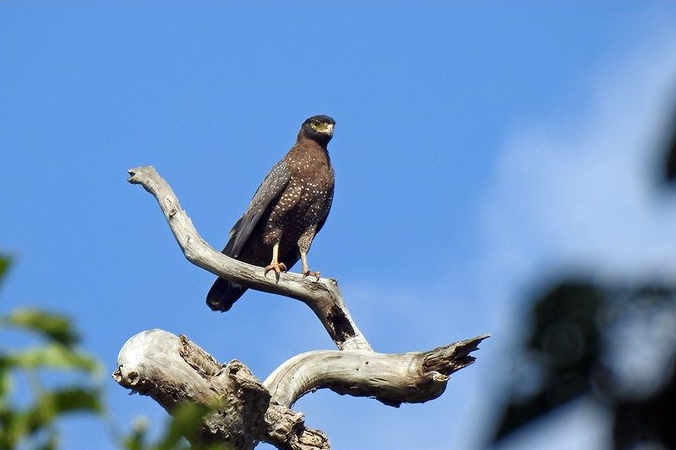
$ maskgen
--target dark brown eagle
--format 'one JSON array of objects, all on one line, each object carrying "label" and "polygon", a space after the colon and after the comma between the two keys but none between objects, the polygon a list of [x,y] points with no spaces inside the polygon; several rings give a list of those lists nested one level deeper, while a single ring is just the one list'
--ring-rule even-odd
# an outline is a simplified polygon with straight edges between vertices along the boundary
[{"label": "dark brown eagle", "polygon": [[[301,258],[303,276],[319,276],[319,272],[310,272],[307,261],[307,253],[315,236],[324,225],[331,207],[334,191],[334,172],[331,166],[327,146],[332,137],[335,120],[322,114],[307,119],[302,125],[295,144],[290,150],[271,170],[257,190],[244,215],[236,222],[229,235],[229,240],[221,253],[254,265],[265,266],[265,272],[274,271],[278,274],[289,269]],[[207,303],[212,310],[227,311],[243,295],[247,288],[219,277],[214,283],[207,295]]]}]

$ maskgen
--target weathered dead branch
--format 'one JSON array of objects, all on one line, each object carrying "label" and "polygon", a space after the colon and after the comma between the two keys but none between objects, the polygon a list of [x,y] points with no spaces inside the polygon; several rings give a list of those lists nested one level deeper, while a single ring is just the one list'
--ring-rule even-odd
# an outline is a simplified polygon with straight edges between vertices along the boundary
[{"label": "weathered dead branch", "polygon": [[489,336],[480,336],[425,352],[414,352],[395,354],[384,354],[371,351],[348,350],[342,351],[316,351],[300,354],[288,360],[280,366],[267,378],[263,384],[271,394],[273,402],[290,407],[304,394],[317,389],[328,388],[339,394],[372,397],[390,406],[398,406],[403,403],[421,403],[436,398],[444,392],[450,374],[473,363],[475,358],[468,354],[478,348],[478,344]]},{"label": "weathered dead branch", "polygon": [[177,336],[162,330],[156,329],[142,332],[129,339],[122,348],[118,356],[118,368],[112,376],[120,385],[140,394],[150,396],[170,413],[182,404],[197,403],[209,407],[214,411],[207,415],[193,442],[201,445],[220,444],[236,449],[252,449],[258,441],[268,442],[282,449],[305,450],[329,449],[328,439],[324,433],[304,427],[303,414],[295,412],[284,406],[271,404],[269,392],[244,364],[236,360],[223,365],[218,364],[215,359],[184,336]]},{"label": "weathered dead branch", "polygon": [[332,279],[322,278],[318,280],[312,277],[304,277],[299,274],[281,273],[278,281],[272,272],[266,277],[262,268],[247,264],[224,255],[207,244],[197,232],[191,220],[182,208],[172,189],[153,167],[146,166],[128,170],[130,174],[129,183],[140,184],[156,198],[183,253],[190,262],[214,274],[226,278],[253,289],[281,295],[299,300],[308,305],[319,319],[339,349],[359,349],[370,350],[370,346],[353,321],[345,305],[336,281]]},{"label": "weathered dead branch", "polygon": [[169,186],[151,166],[131,169],[129,182],[141,185],[156,198],[179,245],[190,262],[215,274],[251,288],[301,300],[313,310],[339,349],[303,353],[284,362],[262,384],[239,360],[221,365],[210,355],[183,336],[178,337],[163,330],[144,331],[129,339],[120,351],[118,367],[113,376],[119,384],[136,392],[150,396],[171,413],[179,405],[196,403],[211,408],[193,439],[196,443],[207,444],[218,443],[228,448],[250,449],[259,441],[268,442],[281,449],[305,450],[329,448],[328,438],[323,432],[305,427],[302,414],[289,409],[301,396],[316,389],[328,388],[340,394],[372,397],[390,406],[428,401],[442,394],[452,373],[474,363],[474,357],[470,355],[487,336],[479,336],[425,352],[387,354],[375,353],[350,316],[335,280],[323,278],[317,280],[283,272],[277,280],[274,276],[265,276],[262,269],[225,256],[208,245],[199,235]]}]

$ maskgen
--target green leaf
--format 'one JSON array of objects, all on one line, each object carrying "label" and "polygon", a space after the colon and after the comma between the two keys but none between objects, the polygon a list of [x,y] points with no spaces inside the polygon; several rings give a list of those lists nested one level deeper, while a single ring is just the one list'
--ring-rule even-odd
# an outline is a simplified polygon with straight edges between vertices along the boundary
[{"label": "green leaf", "polygon": [[12,381],[10,372],[11,366],[7,358],[2,350],[0,350],[0,407],[6,403],[8,395],[12,388]]},{"label": "green leaf", "polygon": [[59,388],[42,394],[38,400],[38,407],[42,409],[47,409],[52,410],[56,415],[71,412],[85,412],[100,413],[104,410],[101,400],[101,393],[98,389],[90,388],[85,388],[77,386]]},{"label": "green leaf", "polygon": [[36,332],[45,336],[50,339],[66,346],[71,346],[75,344],[79,341],[79,337],[71,325],[71,320],[64,316],[31,308],[18,308],[10,314],[2,319],[6,324]]},{"label": "green leaf", "polygon": [[[172,417],[164,432],[164,436],[158,445],[154,446],[152,450],[223,450],[234,448],[232,444],[228,445],[222,442],[215,444],[201,444],[199,437],[206,416],[212,414],[216,411],[217,407],[197,404],[185,404],[179,406],[172,411]],[[188,443],[184,438],[188,438],[192,443]]]},{"label": "green leaf", "polygon": [[[34,405],[25,410],[13,412],[7,431],[15,442],[27,439],[31,436],[49,429],[50,424],[63,414],[73,412],[82,412],[101,413],[103,409],[100,399],[101,395],[98,390],[78,387],[65,387],[46,392],[40,395]],[[44,448],[52,448],[55,444],[56,435],[52,435],[44,444]]]},{"label": "green leaf", "polygon": [[11,258],[9,256],[5,255],[0,255],[0,285],[5,275],[10,266],[11,262]]},{"label": "green leaf", "polygon": [[148,420],[144,417],[137,417],[133,424],[131,433],[123,438],[122,444],[126,450],[143,450],[149,447],[147,442],[148,440],[147,436],[148,432]]},{"label": "green leaf", "polygon": [[196,404],[187,404],[177,407],[172,413],[172,418],[161,443],[157,446],[156,450],[173,450],[189,448],[181,438],[185,437],[195,436],[202,424],[202,418],[211,410],[205,406]]},{"label": "green leaf", "polygon": [[17,412],[3,405],[0,408],[0,429],[2,429],[2,433],[0,433],[0,449],[14,449],[20,437],[16,431]]},{"label": "green leaf", "polygon": [[80,370],[90,373],[99,373],[100,369],[98,361],[94,358],[80,351],[71,349],[63,345],[56,343],[51,343],[38,347],[34,347],[20,352],[6,356],[7,361],[12,365],[28,370],[40,368],[49,368],[71,370]]}]

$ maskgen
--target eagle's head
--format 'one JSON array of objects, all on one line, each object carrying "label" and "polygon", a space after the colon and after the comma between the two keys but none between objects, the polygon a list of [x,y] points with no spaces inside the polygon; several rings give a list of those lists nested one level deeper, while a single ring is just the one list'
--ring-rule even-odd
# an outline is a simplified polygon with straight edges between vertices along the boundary
[{"label": "eagle's head", "polygon": [[303,123],[300,132],[302,136],[313,140],[324,146],[330,141],[333,135],[333,131],[335,124],[335,120],[329,116],[323,115],[317,115],[309,118]]}]

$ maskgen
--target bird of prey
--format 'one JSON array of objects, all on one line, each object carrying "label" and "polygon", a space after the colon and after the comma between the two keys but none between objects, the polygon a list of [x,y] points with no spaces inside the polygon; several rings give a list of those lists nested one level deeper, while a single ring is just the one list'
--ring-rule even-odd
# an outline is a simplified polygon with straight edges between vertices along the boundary
[{"label": "bird of prey", "polygon": [[[314,237],[324,225],[331,207],[334,191],[334,174],[326,146],[332,138],[335,121],[326,115],[318,115],[309,118],[303,122],[295,144],[290,150],[272,169],[260,185],[243,216],[236,222],[229,235],[229,240],[221,253],[256,266],[264,266],[265,274],[272,270],[277,274],[290,269],[300,258],[304,277],[309,275],[319,277],[319,273],[310,271],[307,260],[307,254]],[[207,304],[212,310],[227,311],[243,295],[247,288],[219,277],[214,283],[207,295]]]}]

